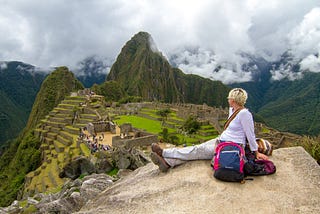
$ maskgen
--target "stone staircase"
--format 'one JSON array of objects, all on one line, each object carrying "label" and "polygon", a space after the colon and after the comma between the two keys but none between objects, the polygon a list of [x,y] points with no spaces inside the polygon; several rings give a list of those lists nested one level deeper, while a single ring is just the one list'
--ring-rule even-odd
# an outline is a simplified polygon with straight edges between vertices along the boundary
[{"label": "stone staircase", "polygon": [[[79,155],[90,156],[90,151],[86,145],[77,143],[77,139],[79,134],[79,129],[86,126],[88,123],[96,121],[98,117],[93,111],[86,109],[88,107],[81,107],[80,104],[85,103],[86,99],[85,97],[73,96],[69,96],[50,112],[46,118],[42,120],[37,129],[35,129],[35,135],[39,137],[42,142],[42,144],[40,148],[42,153],[42,165],[37,169],[26,176],[25,188],[24,195],[31,195],[37,193],[43,193],[49,191],[53,191],[63,184],[66,180],[60,178],[59,174],[62,170],[66,162]],[[76,111],[77,113],[77,118],[73,120]]]}]

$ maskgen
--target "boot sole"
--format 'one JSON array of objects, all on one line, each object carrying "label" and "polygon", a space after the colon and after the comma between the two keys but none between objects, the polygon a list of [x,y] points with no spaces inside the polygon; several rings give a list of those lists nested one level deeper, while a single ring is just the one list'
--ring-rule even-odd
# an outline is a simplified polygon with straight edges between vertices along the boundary
[{"label": "boot sole", "polygon": [[153,163],[157,165],[158,165],[159,168],[161,172],[167,172],[169,168],[169,166],[163,162],[165,161],[160,159],[162,158],[157,154],[158,153],[152,152],[150,155],[150,157]]}]

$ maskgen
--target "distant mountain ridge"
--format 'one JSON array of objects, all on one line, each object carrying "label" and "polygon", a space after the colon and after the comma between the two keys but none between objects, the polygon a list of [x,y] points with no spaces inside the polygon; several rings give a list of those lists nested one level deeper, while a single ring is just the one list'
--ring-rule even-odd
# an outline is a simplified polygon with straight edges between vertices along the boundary
[{"label": "distant mountain ridge", "polygon": [[43,155],[40,148],[41,143],[39,138],[35,136],[34,129],[39,122],[47,116],[51,110],[59,104],[65,97],[70,95],[71,92],[83,89],[83,85],[75,78],[74,74],[65,67],[59,67],[50,74],[46,78],[42,83],[39,91],[33,104],[32,110],[29,117],[28,122],[24,129],[16,139],[12,140],[9,147],[0,157],[0,204],[11,202],[17,197],[18,193],[22,188],[27,173],[36,169],[42,161]]},{"label": "distant mountain ridge", "polygon": [[[86,88],[95,84],[106,84],[105,80],[117,80],[117,86],[121,87],[127,94],[140,96],[147,100],[169,102],[176,102],[201,104],[205,103],[212,106],[227,106],[225,97],[229,87],[243,87],[248,91],[249,97],[247,105],[259,118],[264,117],[263,121],[270,126],[280,130],[301,134],[307,134],[316,135],[320,133],[315,115],[318,114],[317,95],[311,95],[317,93],[319,73],[303,72],[299,65],[300,61],[292,57],[289,52],[285,52],[279,61],[269,62],[260,57],[243,54],[249,61],[241,67],[244,71],[253,72],[253,81],[226,85],[195,75],[185,74],[180,69],[172,67],[169,63],[155,47],[150,34],[141,32],[132,37],[123,48],[108,74],[104,73],[109,69],[107,64],[95,57],[89,57],[81,62],[79,68],[75,73]],[[1,101],[0,110],[1,129],[3,136],[0,141],[0,145],[7,140],[14,138],[25,125],[37,92],[42,82],[47,74],[37,70],[34,66],[19,62],[0,62],[0,97]],[[286,71],[291,71],[291,76],[280,80],[272,80],[272,75],[277,72],[282,75],[286,75]],[[291,108],[287,107],[294,99],[295,107]],[[120,92],[115,98],[124,93],[117,89],[111,93]],[[295,76],[300,78],[293,81],[288,79]],[[108,90],[109,86],[104,86],[100,90]]]},{"label": "distant mountain ridge", "polygon": [[0,130],[1,136],[0,141],[0,145],[7,141],[7,140],[15,138],[18,134],[25,126],[35,98],[38,92],[43,81],[47,75],[46,73],[37,71],[34,65],[33,66],[22,62],[12,61],[10,62],[0,62]]},{"label": "distant mountain ridge", "polygon": [[[248,105],[254,112],[263,117],[264,122],[269,126],[277,129],[280,131],[287,131],[302,135],[304,134],[317,136],[316,135],[320,134],[320,73],[311,72],[300,68],[300,61],[292,57],[289,52],[284,53],[279,61],[272,63],[268,62],[270,70],[266,70],[261,72],[260,78],[250,82],[233,84],[230,86],[235,87],[242,87],[246,89],[251,97],[248,100]],[[287,75],[287,76],[279,80],[272,79],[272,73],[274,73],[279,71],[280,75]]]},{"label": "distant mountain ridge", "polygon": [[74,73],[79,81],[83,84],[85,88],[89,88],[93,86],[95,84],[100,84],[104,82],[106,78],[106,76],[110,68],[111,64],[111,62],[106,62],[99,58],[95,56],[90,56],[92,57],[87,57],[87,58],[78,63],[78,67],[74,70]]},{"label": "distant mountain ridge", "polygon": [[[0,146],[8,140],[13,139],[19,134],[26,125],[30,113],[36,97],[44,80],[50,72],[39,69],[32,65],[23,62],[13,61],[2,61],[0,64],[0,131],[1,135],[0,142]],[[94,84],[104,83],[107,74],[102,72],[103,69],[107,66],[93,57],[91,57],[84,60],[81,65],[76,71],[77,77],[85,86],[90,87]]]},{"label": "distant mountain ridge", "polygon": [[111,68],[106,80],[109,81],[113,80],[118,82],[129,95],[140,96],[145,100],[154,101],[160,101],[168,103],[188,103],[201,104],[205,103],[211,106],[216,106],[227,107],[227,101],[225,98],[230,88],[220,82],[221,81],[214,81],[195,75],[185,74],[180,70],[176,68],[172,68],[166,58],[162,56],[162,54],[157,51],[151,37],[151,35],[145,32],[139,32],[130,39],[122,49],[116,61]]},{"label": "distant mountain ridge", "polygon": [[41,89],[38,94],[33,105],[32,110],[29,117],[28,122],[25,128],[27,130],[34,128],[40,121],[42,119],[70,93],[70,92],[79,90],[84,88],[82,84],[74,75],[67,67],[62,66],[58,68],[49,75],[43,82],[41,86]]}]

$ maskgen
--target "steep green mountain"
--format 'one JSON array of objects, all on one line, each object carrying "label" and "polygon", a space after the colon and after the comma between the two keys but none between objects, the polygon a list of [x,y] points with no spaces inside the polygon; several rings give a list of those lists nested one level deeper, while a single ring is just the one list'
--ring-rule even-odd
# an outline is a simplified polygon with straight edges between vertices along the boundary
[{"label": "steep green mountain", "polygon": [[320,73],[305,73],[303,78],[298,80],[290,81],[289,80],[275,81],[265,95],[265,101],[267,104],[260,108],[258,112],[269,126],[274,127],[282,131],[287,131],[299,134],[318,135],[320,132]]},{"label": "steep green mountain", "polygon": [[205,103],[211,106],[220,107],[218,106],[227,107],[227,95],[230,89],[219,81],[213,81],[207,78],[204,78],[197,75],[189,74],[185,74],[180,70],[176,68],[173,68],[175,80],[178,90],[182,92],[185,103],[201,104]]},{"label": "steep green mountain", "polygon": [[117,81],[108,81],[98,85],[99,84],[95,84],[92,86],[92,90],[96,93],[105,97],[106,100],[111,101],[118,101],[125,97],[127,97],[127,95],[124,90]]},{"label": "steep green mountain", "polygon": [[[243,87],[248,91],[249,95],[247,106],[256,113],[256,118],[262,119],[267,125],[281,131],[286,131],[303,135],[320,135],[320,122],[319,118],[320,110],[320,73],[313,73],[300,68],[300,60],[296,59],[287,50],[278,61],[259,67],[260,58],[258,61],[253,61],[255,66],[259,68],[260,74],[256,76],[254,81],[230,85],[233,87]],[[273,80],[272,78],[271,71],[277,71],[285,75],[297,76],[296,80],[289,80],[287,77],[280,80]]]},{"label": "steep green mountain", "polygon": [[150,43],[151,37],[148,33],[140,32],[133,37],[122,49],[116,61],[113,65],[107,77],[107,80],[114,80],[120,83],[120,84],[129,95],[134,96],[140,96],[148,100],[158,100],[166,102],[183,102],[182,95],[178,90],[174,82],[173,72],[169,64],[161,54],[152,50]]},{"label": "steep green mountain", "polygon": [[118,82],[124,90],[129,96],[139,96],[148,101],[160,101],[170,103],[176,102],[201,104],[205,103],[212,106],[220,106],[227,107],[227,102],[226,98],[229,88],[218,81],[214,81],[194,75],[185,74],[177,68],[172,68],[166,59],[160,52],[156,50],[155,46],[150,34],[144,32],[140,32],[135,35],[125,44],[106,78],[107,82],[113,80]]},{"label": "steep green mountain", "polygon": [[8,96],[2,91],[0,91],[0,98],[1,102],[0,109],[0,131],[2,136],[1,140],[0,145],[3,145],[4,142],[11,138],[15,138],[17,135],[22,129],[25,126],[26,122],[25,116],[26,114],[18,105],[14,104],[12,100],[10,100]]},{"label": "steep green mountain", "polygon": [[[0,139],[0,156],[1,154],[1,148],[7,140],[14,139],[19,134],[26,124],[34,102],[41,85],[48,73],[40,70],[34,66],[26,63],[14,61],[1,61],[0,66],[0,132],[2,136]],[[98,59],[97,57],[89,57],[79,63],[79,66],[75,72],[77,79],[86,87],[92,87],[93,84],[102,84],[105,80],[106,73],[109,67],[108,63]]]},{"label": "steep green mountain", "polygon": [[0,141],[0,145],[7,141],[7,140],[15,138],[18,134],[25,126],[34,101],[35,97],[40,88],[42,82],[47,75],[43,72],[36,71],[35,67],[21,62],[11,61],[13,62],[0,62],[0,130],[1,136]]},{"label": "steep green mountain", "polygon": [[303,135],[320,135],[320,122],[319,118],[320,110],[320,73],[314,73],[306,72],[301,79],[294,80],[294,81],[286,79],[275,81],[270,80],[272,79],[265,79],[265,85],[269,86],[265,88],[261,87],[262,82],[249,82],[231,85],[234,87],[241,87],[247,90],[249,94],[248,105],[250,109],[254,111],[259,119],[263,118],[262,120],[269,126],[279,130],[280,131],[286,131]]},{"label": "steep green mountain", "polygon": [[40,120],[45,118],[45,116],[67,96],[73,91],[84,88],[82,85],[66,67],[60,67],[51,73],[43,82],[40,90],[33,105],[32,109],[26,128],[24,129],[24,133],[10,143],[10,147],[0,157],[0,206],[5,206],[12,202],[17,196],[23,185],[25,177],[27,173],[36,169],[39,165],[41,161],[41,153],[39,149],[41,144],[38,137],[34,136],[33,128],[38,124]]},{"label": "steep green mountain", "polygon": [[78,80],[76,78],[73,73],[69,71],[67,67],[59,67],[48,76],[43,82],[41,86],[41,89],[37,95],[30,114],[29,119],[26,126],[26,130],[36,127],[34,126],[42,119],[56,106],[72,91],[80,89],[84,89],[82,83]]}]

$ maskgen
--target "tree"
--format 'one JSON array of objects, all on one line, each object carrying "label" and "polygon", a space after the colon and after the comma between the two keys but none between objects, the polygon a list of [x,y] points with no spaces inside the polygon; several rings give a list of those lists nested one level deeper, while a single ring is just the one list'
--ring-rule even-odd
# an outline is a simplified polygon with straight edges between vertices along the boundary
[{"label": "tree", "polygon": [[162,120],[162,126],[163,124],[167,119],[169,113],[171,113],[170,109],[166,108],[167,109],[164,109],[157,111],[157,114],[161,116]]},{"label": "tree", "polygon": [[182,130],[186,131],[188,134],[192,134],[197,132],[200,128],[200,124],[196,119],[194,116],[190,115],[183,125],[182,126]]},{"label": "tree", "polygon": [[162,136],[163,141],[168,142],[169,140],[169,133],[167,128],[163,128],[162,130],[163,131],[158,134],[161,136]]}]

